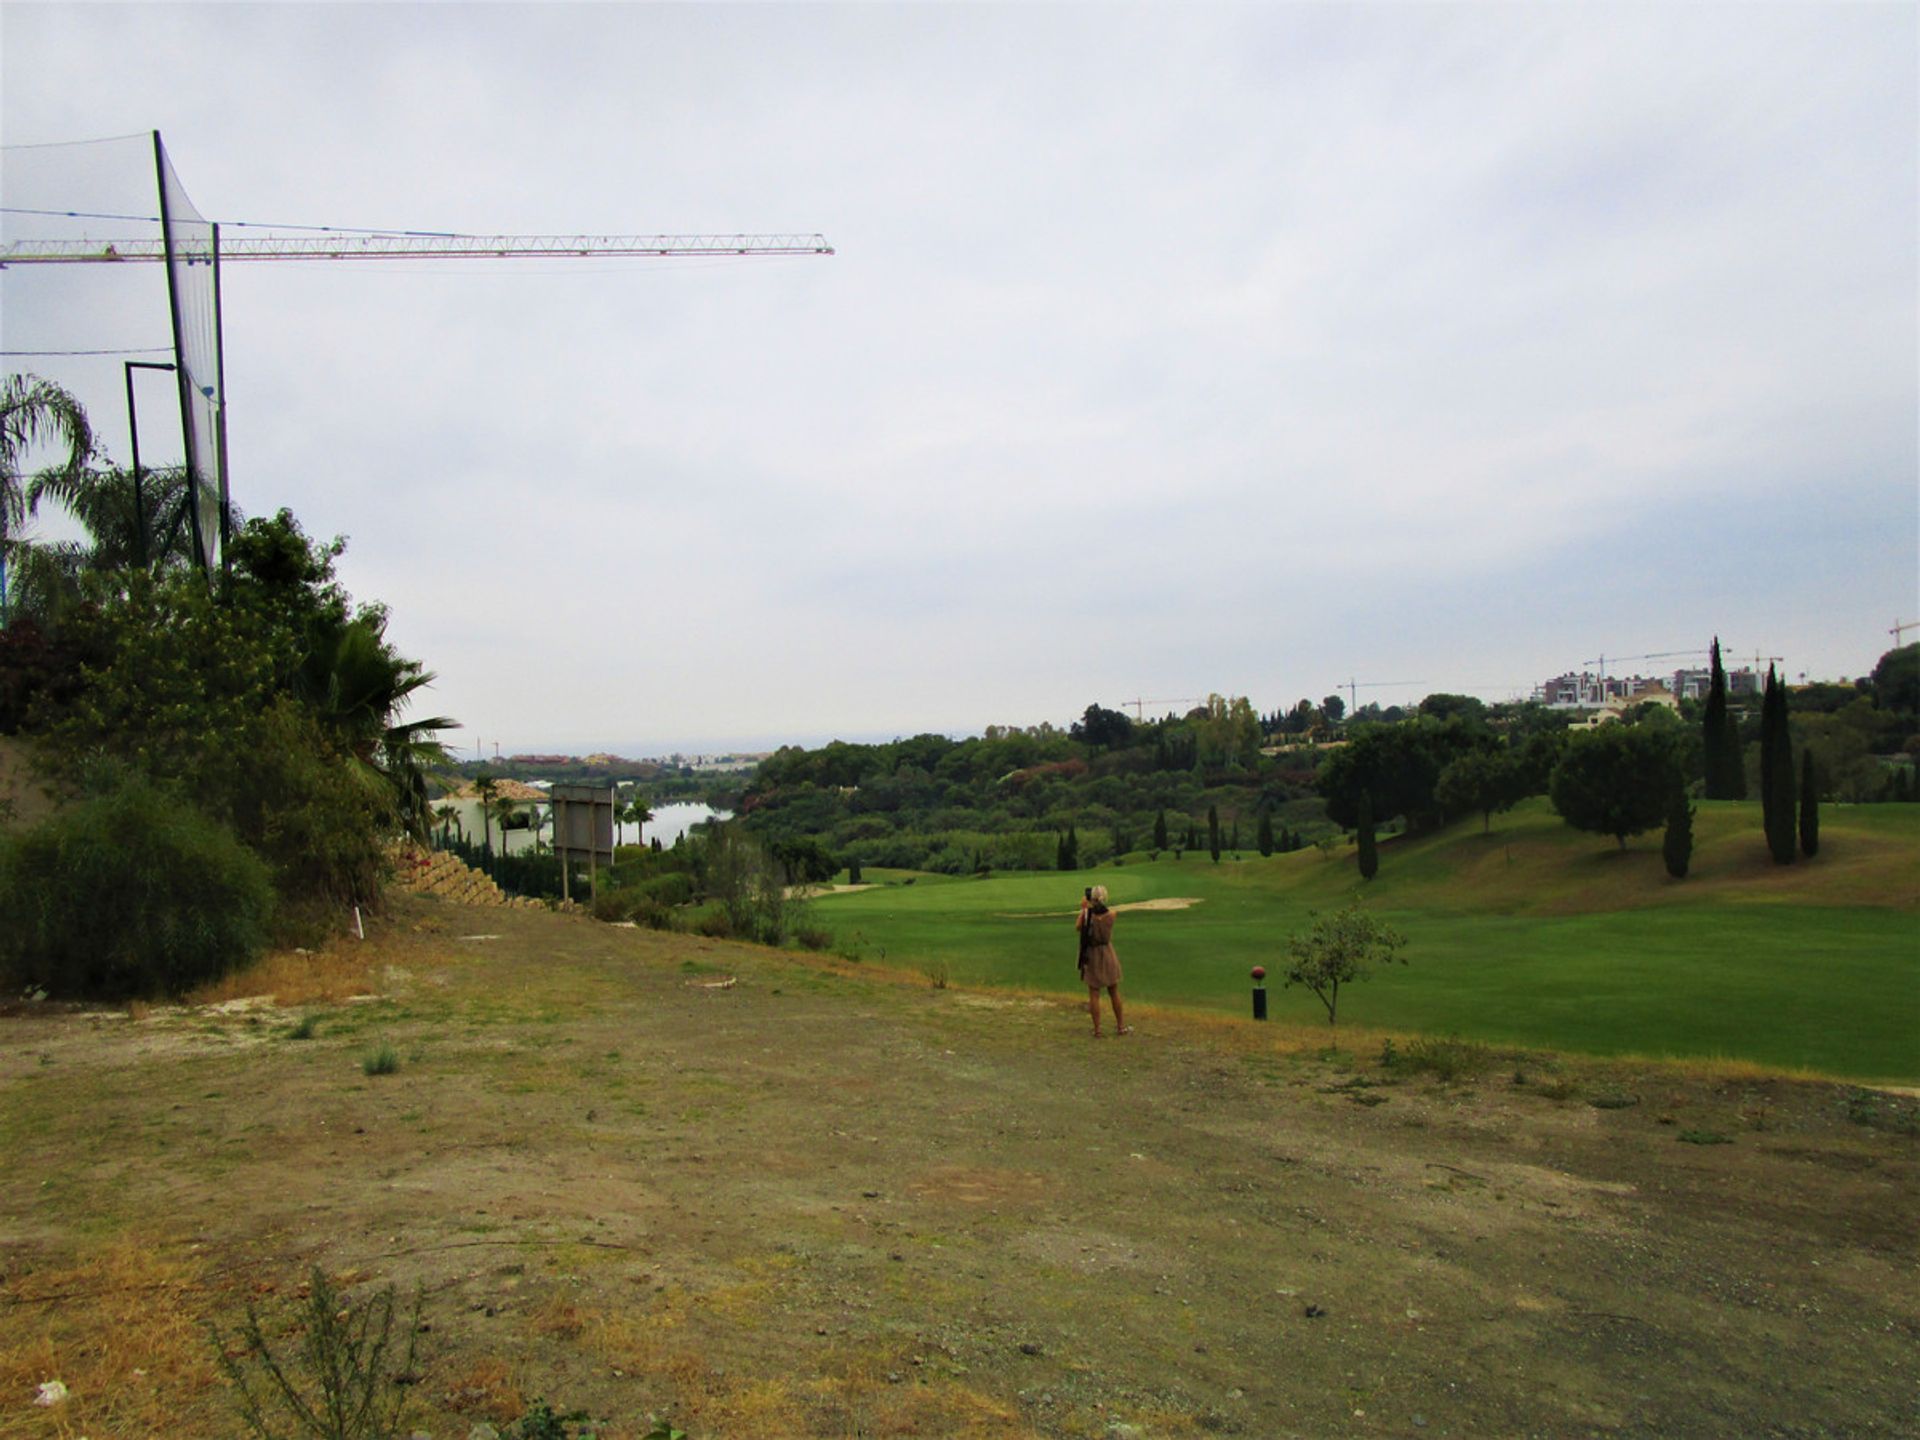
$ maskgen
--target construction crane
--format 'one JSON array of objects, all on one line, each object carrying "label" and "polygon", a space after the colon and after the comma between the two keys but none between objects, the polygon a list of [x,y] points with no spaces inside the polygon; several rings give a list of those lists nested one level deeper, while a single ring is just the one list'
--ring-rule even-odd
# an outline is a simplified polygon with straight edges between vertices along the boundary
[{"label": "construction crane", "polygon": [[1337,684],[1335,689],[1346,688],[1349,692],[1349,710],[1357,713],[1357,689],[1362,688],[1398,688],[1424,683],[1407,681],[1393,682],[1358,682],[1351,677],[1343,686]]},{"label": "construction crane", "polygon": [[1163,705],[1196,705],[1205,703],[1205,697],[1176,697],[1178,698],[1158,699],[1138,698],[1119,702],[1124,705],[1131,705],[1136,710],[1136,722],[1143,722],[1143,708],[1146,704]]},{"label": "construction crane", "polygon": [[1888,632],[1895,640],[1897,647],[1902,643],[1901,638],[1906,631],[1914,629],[1920,629],[1920,622],[1901,622],[1897,620]]},{"label": "construction crane", "polygon": [[[630,235],[491,235],[425,234],[220,237],[218,253],[221,261],[392,259],[476,259],[618,257],[681,257],[831,255],[836,253],[821,234]],[[158,239],[39,239],[12,241],[0,246],[0,268],[30,264],[156,262],[166,259],[164,242]]]}]

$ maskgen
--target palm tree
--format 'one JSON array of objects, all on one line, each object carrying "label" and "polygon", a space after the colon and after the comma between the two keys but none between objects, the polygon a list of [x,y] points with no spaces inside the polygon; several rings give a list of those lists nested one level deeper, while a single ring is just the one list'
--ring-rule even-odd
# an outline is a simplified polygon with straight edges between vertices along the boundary
[{"label": "palm tree", "polygon": [[501,795],[493,802],[497,821],[502,836],[501,853],[504,857],[508,852],[507,835],[509,824],[518,813],[518,802],[509,796]]},{"label": "palm tree", "polygon": [[456,807],[450,803],[443,803],[434,809],[434,815],[441,823],[441,837],[443,846],[451,833],[456,827],[464,844],[464,830],[460,823],[459,813]]},{"label": "palm tree", "polygon": [[20,465],[35,442],[53,442],[65,451],[64,462],[43,473],[79,472],[94,452],[95,443],[84,409],[68,391],[38,377],[14,374],[0,384],[0,626],[7,621],[6,563],[15,544],[14,534],[25,518],[27,503],[20,477]]},{"label": "palm tree", "polygon": [[309,652],[294,680],[295,687],[349,752],[365,780],[390,787],[402,824],[419,838],[429,827],[426,785],[428,774],[449,768],[453,761],[436,735],[459,724],[446,716],[402,722],[395,718],[417,692],[437,678],[419,662],[400,657],[384,638],[385,615],[373,610],[354,618]]},{"label": "palm tree", "polygon": [[474,780],[474,788],[481,802],[481,814],[483,822],[483,846],[491,853],[491,818],[492,808],[499,792],[498,779],[489,773],[483,772]]},{"label": "palm tree", "polygon": [[635,845],[643,843],[642,827],[654,817],[637,787],[630,794],[630,803],[622,813],[621,818],[632,821],[635,827]]}]

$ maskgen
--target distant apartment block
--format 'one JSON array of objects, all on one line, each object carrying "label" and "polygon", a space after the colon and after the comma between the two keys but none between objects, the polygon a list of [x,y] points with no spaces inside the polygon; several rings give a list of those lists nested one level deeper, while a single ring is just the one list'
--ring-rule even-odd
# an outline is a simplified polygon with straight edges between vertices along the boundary
[{"label": "distant apartment block", "polygon": [[[1711,684],[1709,669],[1684,669],[1662,677],[1600,675],[1590,672],[1566,673],[1536,687],[1532,699],[1555,709],[1595,710],[1658,693],[1676,699],[1705,699]],[[1745,667],[1726,673],[1729,697],[1759,696],[1764,690],[1764,677]]]}]

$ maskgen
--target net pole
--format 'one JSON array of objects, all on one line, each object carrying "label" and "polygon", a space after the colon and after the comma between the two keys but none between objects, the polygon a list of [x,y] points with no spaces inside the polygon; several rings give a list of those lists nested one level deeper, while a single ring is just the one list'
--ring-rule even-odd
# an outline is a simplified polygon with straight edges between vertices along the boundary
[{"label": "net pole", "polygon": [[224,376],[224,346],[220,270],[220,226],[215,222],[211,227],[213,328],[216,363],[216,391],[214,451],[219,509],[219,534],[222,581],[230,579],[230,562],[226,553],[231,530],[226,417],[226,392]]},{"label": "net pole", "polygon": [[[176,279],[177,271],[171,209],[166,181],[166,157],[160,133],[156,128],[152,133],[160,208],[162,240],[183,435],[189,500],[196,498],[199,479],[195,463],[194,420],[192,409],[192,382],[183,346],[181,306]],[[192,546],[197,563],[206,571],[204,540],[197,503],[189,503],[188,514]]]}]

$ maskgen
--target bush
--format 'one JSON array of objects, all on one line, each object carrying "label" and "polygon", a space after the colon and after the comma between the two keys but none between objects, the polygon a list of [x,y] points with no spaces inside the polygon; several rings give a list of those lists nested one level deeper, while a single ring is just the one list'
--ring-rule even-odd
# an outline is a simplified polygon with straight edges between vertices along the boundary
[{"label": "bush", "polygon": [[0,981],[15,991],[32,985],[55,997],[117,999],[159,993],[176,995],[250,962],[262,949],[275,898],[267,866],[226,830],[197,811],[175,792],[123,772],[108,778],[97,793],[0,845]]}]

